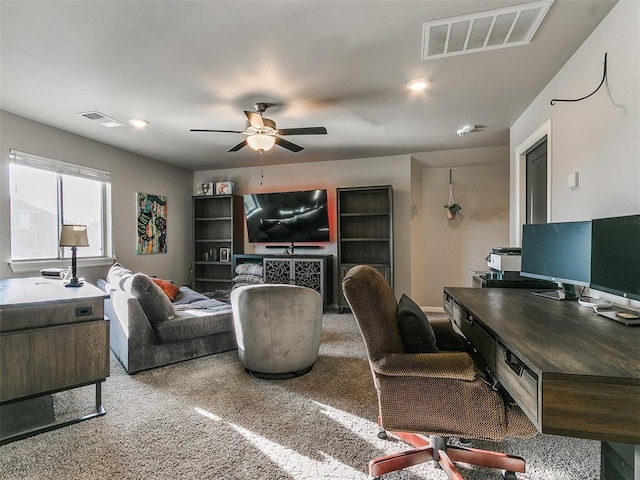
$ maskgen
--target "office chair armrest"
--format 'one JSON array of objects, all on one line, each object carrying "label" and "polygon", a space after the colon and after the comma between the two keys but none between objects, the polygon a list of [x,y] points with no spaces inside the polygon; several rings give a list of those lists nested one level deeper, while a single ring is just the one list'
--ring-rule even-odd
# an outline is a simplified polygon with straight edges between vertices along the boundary
[{"label": "office chair armrest", "polygon": [[391,376],[405,377],[409,376],[418,377],[445,378],[473,381],[478,376],[471,356],[464,352],[440,352],[438,353],[419,353],[389,354],[371,363],[372,367],[376,374]]},{"label": "office chair armrest", "polygon": [[468,343],[464,337],[455,331],[453,324],[449,318],[435,318],[433,319],[428,319],[429,323],[433,329],[438,347],[442,351],[468,351],[469,347]]}]

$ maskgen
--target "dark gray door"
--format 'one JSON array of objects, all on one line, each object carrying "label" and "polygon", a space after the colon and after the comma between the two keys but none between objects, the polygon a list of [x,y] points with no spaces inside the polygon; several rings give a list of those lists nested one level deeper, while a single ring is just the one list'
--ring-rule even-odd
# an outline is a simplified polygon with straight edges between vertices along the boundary
[{"label": "dark gray door", "polygon": [[547,137],[545,136],[542,140],[532,147],[526,154],[526,223],[547,223]]}]

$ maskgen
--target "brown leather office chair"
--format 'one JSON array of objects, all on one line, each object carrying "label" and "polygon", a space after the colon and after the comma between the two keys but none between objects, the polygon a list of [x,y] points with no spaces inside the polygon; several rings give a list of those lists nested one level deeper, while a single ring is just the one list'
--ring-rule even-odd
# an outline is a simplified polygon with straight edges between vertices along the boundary
[{"label": "brown leather office chair", "polygon": [[[362,265],[351,268],[342,281],[343,291],[363,336],[378,398],[380,426],[413,446],[411,450],[375,459],[369,463],[369,473],[374,479],[383,474],[433,460],[437,461],[450,479],[463,480],[453,462],[459,461],[484,467],[504,469],[503,478],[516,479],[515,472],[525,472],[525,461],[520,457],[448,444],[449,437],[497,441],[507,436],[529,438],[537,433],[534,426],[517,405],[505,401],[500,393],[493,389],[465,349],[466,343],[453,329],[450,321],[431,322],[439,349],[439,353],[406,353],[398,324],[398,305],[391,287],[380,273],[372,267]],[[384,438],[386,433],[382,431],[380,437]]]}]

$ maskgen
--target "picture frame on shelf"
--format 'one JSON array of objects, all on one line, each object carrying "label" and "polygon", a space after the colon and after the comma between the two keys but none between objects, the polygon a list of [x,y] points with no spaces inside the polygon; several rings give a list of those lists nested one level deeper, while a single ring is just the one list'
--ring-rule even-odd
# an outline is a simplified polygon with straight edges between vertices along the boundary
[{"label": "picture frame on shelf", "polygon": [[233,183],[228,181],[224,181],[222,182],[216,182],[215,187],[215,194],[218,195],[231,195],[233,192]]},{"label": "picture frame on shelf", "polygon": [[225,263],[231,262],[230,261],[230,249],[228,248],[220,248],[219,257],[219,261]]},{"label": "picture frame on shelf", "polygon": [[213,188],[214,186],[212,182],[208,182],[210,183],[199,183],[197,184],[196,195],[200,196],[213,195],[214,193]]}]

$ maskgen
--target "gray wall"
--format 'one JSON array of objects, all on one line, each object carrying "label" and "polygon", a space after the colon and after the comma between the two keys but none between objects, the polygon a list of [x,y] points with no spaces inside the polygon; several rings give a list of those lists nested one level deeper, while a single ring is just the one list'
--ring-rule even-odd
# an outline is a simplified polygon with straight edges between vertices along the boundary
[{"label": "gray wall", "polygon": [[[135,271],[142,271],[163,278],[168,278],[179,284],[187,280],[188,264],[190,257],[192,172],[103,144],[65,131],[5,112],[0,111],[0,217],[0,278],[39,275],[39,271],[14,274],[8,265],[11,256],[10,243],[9,161],[8,156],[10,148],[55,159],[94,167],[110,171],[112,176],[112,196],[114,248],[119,262]],[[136,191],[168,196],[168,254],[136,255]],[[91,282],[104,275],[108,266],[83,268],[79,265],[79,274]]]},{"label": "gray wall", "polygon": [[[551,155],[551,221],[577,221],[605,217],[640,213],[640,3],[636,0],[621,0],[525,111],[511,128],[511,169],[510,194],[512,209],[510,239],[517,239],[522,224],[516,221],[518,180],[515,176],[517,160],[514,151],[546,121],[551,123],[551,138],[549,148]],[[602,78],[604,53],[608,53],[608,80],[596,94],[581,102],[549,104],[552,98],[579,98],[594,90]],[[567,176],[574,171],[580,171],[581,183],[580,188],[567,188]],[[618,299],[619,304],[627,301]]]},{"label": "gray wall", "polygon": [[[545,122],[551,120],[551,144],[549,148],[552,154],[551,187],[551,221],[574,221],[610,216],[640,213],[640,34],[639,30],[640,4],[637,0],[621,0],[514,124],[509,132],[512,155],[517,147]],[[579,98],[594,90],[602,78],[604,53],[608,51],[608,81],[594,96],[580,102],[549,104],[552,98]],[[576,189],[567,188],[567,176],[574,171],[581,171],[581,186]],[[517,159],[512,158],[511,201],[515,207],[517,180],[514,176]],[[510,238],[515,238],[515,230],[522,226],[515,223],[515,208],[511,213],[512,229]]]}]

